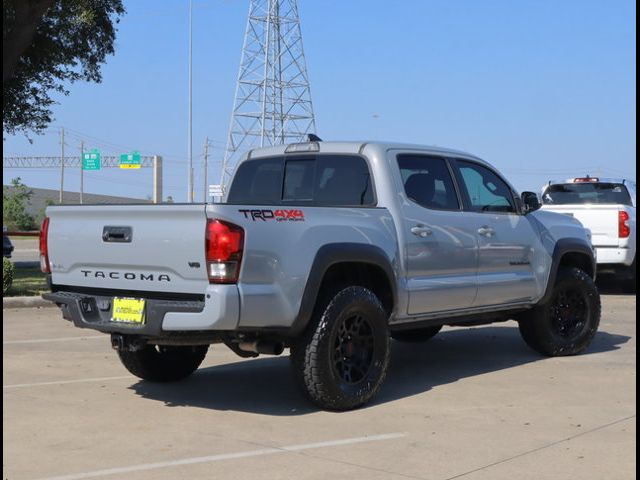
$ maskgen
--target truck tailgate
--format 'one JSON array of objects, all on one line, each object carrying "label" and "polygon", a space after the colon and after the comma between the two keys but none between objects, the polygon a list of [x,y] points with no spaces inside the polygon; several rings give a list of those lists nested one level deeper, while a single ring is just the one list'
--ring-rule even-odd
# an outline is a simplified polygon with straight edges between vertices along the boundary
[{"label": "truck tailgate", "polygon": [[204,205],[190,204],[178,205],[165,204],[161,205],[122,205],[49,207],[46,214],[50,219],[48,242],[53,284],[84,287],[123,290],[203,294],[208,284],[204,249],[206,220]]},{"label": "truck tailgate", "polygon": [[573,205],[545,205],[542,209],[572,216],[581,222],[583,226],[591,231],[592,239],[592,244],[597,247],[603,247],[607,246],[616,247],[619,245],[618,231],[618,212],[624,207],[615,205],[599,205],[593,204]]}]

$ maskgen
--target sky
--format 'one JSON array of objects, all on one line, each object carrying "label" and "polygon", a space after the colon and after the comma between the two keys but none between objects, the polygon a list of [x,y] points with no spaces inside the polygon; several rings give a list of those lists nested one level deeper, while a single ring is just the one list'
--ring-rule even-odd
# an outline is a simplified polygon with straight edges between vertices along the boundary
[{"label": "sky", "polygon": [[[298,0],[318,135],[325,140],[388,140],[450,147],[470,152],[494,164],[518,190],[539,190],[545,181],[589,174],[636,179],[636,9],[634,1],[548,0],[322,0]],[[103,83],[75,83],[54,108],[54,122],[43,136],[3,135],[3,155],[60,155],[59,130],[65,127],[67,155],[79,153],[80,141],[108,156],[133,151],[164,157],[164,195],[183,202],[187,200],[188,44],[188,0],[125,0],[126,14],[119,23],[115,52],[103,67]],[[193,128],[196,199],[203,199],[202,147],[207,136],[212,140],[209,183],[218,182],[233,102],[249,0],[194,0],[193,49]],[[84,172],[85,192],[145,198],[152,194],[151,169],[132,170],[104,169],[98,172]],[[18,176],[30,187],[59,188],[59,169],[3,169],[3,184]],[[65,190],[79,191],[80,172],[76,169],[65,169]]]}]

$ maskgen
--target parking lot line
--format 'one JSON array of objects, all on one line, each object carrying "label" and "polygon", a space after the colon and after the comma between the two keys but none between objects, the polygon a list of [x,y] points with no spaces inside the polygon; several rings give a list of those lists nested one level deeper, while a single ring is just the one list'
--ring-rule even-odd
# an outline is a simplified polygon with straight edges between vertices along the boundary
[{"label": "parking lot line", "polygon": [[213,462],[281,453],[294,452],[321,448],[365,443],[395,439],[405,437],[406,433],[390,433],[384,434],[313,443],[307,444],[302,444],[280,447],[270,447],[262,449],[200,457],[196,457],[170,461],[135,465],[130,466],[84,472],[59,476],[41,478],[40,480],[80,480],[134,472],[145,471],[178,466]]},{"label": "parking lot line", "polygon": [[53,385],[61,385],[78,383],[93,382],[108,381],[112,380],[129,379],[134,379],[135,377],[130,375],[126,376],[102,377],[80,379],[59,381],[44,382],[19,384],[3,385],[3,389],[23,388],[30,387],[44,386]]},{"label": "parking lot line", "polygon": [[59,342],[77,340],[105,339],[109,338],[101,334],[100,336],[91,336],[69,337],[63,337],[53,338],[39,339],[19,340],[7,341],[3,341],[3,345],[29,344]]}]

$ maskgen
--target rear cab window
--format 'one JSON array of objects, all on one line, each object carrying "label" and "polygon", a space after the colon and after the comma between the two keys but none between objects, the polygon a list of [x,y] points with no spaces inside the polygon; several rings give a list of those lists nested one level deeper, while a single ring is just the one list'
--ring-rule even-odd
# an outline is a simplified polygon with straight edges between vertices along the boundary
[{"label": "rear cab window", "polygon": [[365,159],[356,155],[343,155],[319,154],[315,155],[293,156],[289,155],[245,161],[240,165],[231,185],[227,201],[232,204],[253,205],[259,204],[280,205],[296,204],[318,206],[375,206],[375,199],[370,171]]},{"label": "rear cab window", "polygon": [[573,183],[553,184],[548,186],[545,190],[542,196],[542,203],[546,205],[590,204],[617,204],[629,206],[633,206],[631,197],[628,190],[625,185],[618,183],[591,182],[587,183]]}]

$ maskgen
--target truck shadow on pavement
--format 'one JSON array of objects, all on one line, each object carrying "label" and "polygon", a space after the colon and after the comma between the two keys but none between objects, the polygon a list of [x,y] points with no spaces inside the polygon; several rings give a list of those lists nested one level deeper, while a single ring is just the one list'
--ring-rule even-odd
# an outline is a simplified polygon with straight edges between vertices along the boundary
[{"label": "truck shadow on pavement", "polygon": [[[520,337],[517,327],[502,326],[449,330],[441,333],[431,340],[422,344],[409,344],[392,341],[391,365],[385,383],[377,396],[369,406],[374,406],[426,392],[441,385],[445,385],[466,378],[493,372],[547,359],[530,350]],[[237,411],[264,415],[285,416],[305,415],[319,410],[306,400],[294,385],[287,357],[263,357],[234,363],[202,368],[189,378],[181,382],[172,384],[157,384],[141,381],[129,387],[137,394],[145,398],[164,402],[168,406],[184,406],[225,411]],[[600,331],[585,355],[618,350],[630,337]],[[577,369],[580,356],[563,359],[576,362]],[[226,348],[221,345],[212,348]]]},{"label": "truck shadow on pavement", "polygon": [[616,281],[616,279],[609,276],[604,276],[604,275],[597,278],[596,284],[601,295],[607,295],[624,296],[635,297],[636,293],[635,291],[632,291],[626,286],[622,282]]}]

